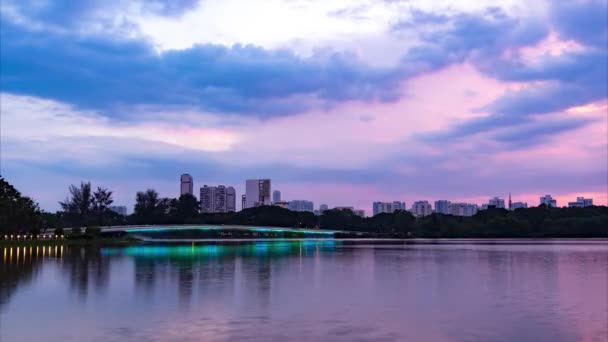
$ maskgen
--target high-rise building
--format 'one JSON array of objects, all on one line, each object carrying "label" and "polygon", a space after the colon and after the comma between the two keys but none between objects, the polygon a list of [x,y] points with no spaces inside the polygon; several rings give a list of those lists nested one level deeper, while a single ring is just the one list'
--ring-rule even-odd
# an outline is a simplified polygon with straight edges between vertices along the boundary
[{"label": "high-rise building", "polygon": [[235,211],[236,204],[235,203],[235,191],[233,187],[225,187],[224,185],[212,186],[205,185],[200,188],[200,192],[201,212],[206,213],[222,213]]},{"label": "high-rise building", "polygon": [[493,206],[496,208],[505,209],[505,200],[497,197],[493,197],[495,198],[490,199],[488,203],[488,206]]},{"label": "high-rise building", "polygon": [[577,197],[576,201],[574,202],[568,202],[568,207],[572,208],[573,207],[586,207],[593,206],[593,200],[589,198],[590,199],[587,199],[583,197]]},{"label": "high-rise building", "polygon": [[472,216],[476,214],[478,210],[478,206],[476,204],[464,203],[450,203],[448,206],[448,214],[456,216]]},{"label": "high-rise building", "polygon": [[193,194],[193,179],[191,175],[187,174],[182,174],[180,178],[180,196],[186,194],[194,195]]},{"label": "high-rise building", "polygon": [[394,201],[392,202],[373,202],[373,216],[374,216],[381,213],[392,213],[398,210],[406,210],[405,203],[403,202],[398,201]]},{"label": "high-rise building", "polygon": [[241,197],[241,210],[247,209],[246,208],[246,196],[244,193]]},{"label": "high-rise building", "polygon": [[205,185],[200,188],[200,207],[202,213],[213,213],[215,206],[215,191],[216,187]]},{"label": "high-rise building", "polygon": [[270,179],[254,179],[252,180],[246,180],[245,207],[243,208],[250,208],[259,206],[264,205],[271,205],[271,183]]},{"label": "high-rise building", "polygon": [[393,212],[398,211],[398,210],[405,211],[407,210],[406,205],[406,203],[402,201],[393,201]]},{"label": "high-rise building", "polygon": [[557,207],[557,204],[555,199],[553,199],[551,195],[547,194],[547,195],[540,197],[540,205],[545,205],[549,207]]},{"label": "high-rise building", "polygon": [[319,206],[319,210],[320,214],[323,214],[324,211],[328,210],[328,205],[326,204],[322,204]]},{"label": "high-rise building", "polygon": [[289,201],[288,208],[289,210],[296,211],[302,211],[313,212],[314,208],[314,205],[312,201],[302,200],[291,200],[293,201]]},{"label": "high-rise building", "polygon": [[281,202],[281,192],[278,190],[274,190],[272,193],[272,202],[275,203]]},{"label": "high-rise building", "polygon": [[438,213],[445,214],[445,215],[449,214],[449,206],[451,202],[447,200],[439,200],[435,201],[435,212]]},{"label": "high-rise building", "polygon": [[427,216],[432,214],[432,209],[431,204],[427,201],[415,201],[410,210],[414,216],[419,217]]},{"label": "high-rise building", "polygon": [[236,195],[235,188],[231,186],[227,186],[229,187],[226,187],[226,212],[235,212],[236,210]]},{"label": "high-rise building", "polygon": [[127,210],[126,206],[109,206],[108,209],[121,215],[126,216],[127,216]]}]

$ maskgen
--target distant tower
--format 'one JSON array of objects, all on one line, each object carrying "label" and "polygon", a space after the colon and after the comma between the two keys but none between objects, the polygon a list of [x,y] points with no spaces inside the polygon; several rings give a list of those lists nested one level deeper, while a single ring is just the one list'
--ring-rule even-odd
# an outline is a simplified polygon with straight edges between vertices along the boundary
[{"label": "distant tower", "polygon": [[272,202],[275,203],[281,202],[281,192],[278,190],[274,190],[272,194]]},{"label": "distant tower", "polygon": [[186,194],[194,195],[193,194],[193,179],[191,175],[187,174],[182,174],[180,178],[180,196]]},{"label": "distant tower", "polygon": [[510,210],[514,209],[512,207],[511,193],[509,193],[509,197],[508,208]]}]

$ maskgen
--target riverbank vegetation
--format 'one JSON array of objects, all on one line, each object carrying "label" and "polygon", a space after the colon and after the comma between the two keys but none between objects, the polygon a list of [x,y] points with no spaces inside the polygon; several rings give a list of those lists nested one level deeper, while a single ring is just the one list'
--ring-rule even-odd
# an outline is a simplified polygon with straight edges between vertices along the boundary
[{"label": "riverbank vegetation", "polygon": [[495,208],[479,211],[475,216],[465,217],[438,214],[417,218],[407,211],[381,214],[365,218],[359,217],[349,210],[328,210],[319,216],[306,212],[297,212],[274,206],[263,206],[232,213],[199,214],[199,203],[193,195],[183,195],[178,198],[161,198],[156,191],[150,189],[137,193],[133,214],[124,216],[107,209],[113,203],[111,191],[102,187],[94,190],[89,182],[83,182],[78,186],[70,186],[68,198],[60,203],[62,210],[55,213],[42,212],[33,200],[23,196],[4,179],[0,177],[0,239],[7,234],[29,234],[36,235],[40,233],[63,235],[62,227],[74,227],[73,231],[65,236],[66,240],[88,240],[100,238],[98,226],[192,224],[266,226],[281,227],[310,228],[364,232],[366,236],[407,238],[411,237],[428,238],[523,238],[608,237],[608,207],[598,206],[583,208],[554,208],[542,206],[509,211]]}]

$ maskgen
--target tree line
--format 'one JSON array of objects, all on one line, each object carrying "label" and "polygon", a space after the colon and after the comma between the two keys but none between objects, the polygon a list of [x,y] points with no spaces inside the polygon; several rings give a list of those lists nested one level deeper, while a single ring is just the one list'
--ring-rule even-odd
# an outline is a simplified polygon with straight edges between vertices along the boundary
[{"label": "tree line", "polygon": [[136,192],[134,211],[131,215],[123,216],[109,209],[113,201],[113,192],[103,187],[98,187],[94,190],[90,182],[83,182],[78,186],[70,185],[68,197],[59,203],[61,210],[55,213],[42,212],[33,200],[22,195],[4,179],[0,177],[0,233],[36,233],[41,230],[66,227],[94,227],[106,225],[187,224],[242,225],[313,228],[363,232],[386,237],[454,238],[561,237],[608,237],[608,207],[598,206],[583,208],[554,208],[543,206],[510,211],[495,208],[479,211],[475,216],[467,217],[437,214],[416,218],[408,211],[397,211],[393,213],[384,213],[364,218],[356,215],[350,210],[326,210],[318,217],[309,212],[297,212],[275,206],[263,206],[230,213],[200,213],[200,203],[193,195],[186,194],[176,198],[161,197],[154,189]]}]

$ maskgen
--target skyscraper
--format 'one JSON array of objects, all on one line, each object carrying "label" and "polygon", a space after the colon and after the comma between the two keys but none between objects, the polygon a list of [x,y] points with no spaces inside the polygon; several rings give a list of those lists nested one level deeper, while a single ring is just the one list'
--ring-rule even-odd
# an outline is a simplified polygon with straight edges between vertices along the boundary
[{"label": "skyscraper", "polygon": [[450,201],[444,200],[439,200],[435,201],[435,212],[438,213],[445,214],[445,215],[449,214],[449,209]]},{"label": "skyscraper", "polygon": [[540,205],[544,205],[543,204],[549,207],[557,207],[556,200],[552,198],[552,196],[548,194],[540,198]]},{"label": "skyscraper", "polygon": [[472,216],[476,214],[478,210],[478,208],[476,204],[464,203],[450,203],[448,206],[448,214],[456,216]]},{"label": "skyscraper", "polygon": [[405,203],[403,202],[398,201],[394,201],[392,202],[373,202],[373,216],[374,216],[381,213],[392,213],[398,210],[406,210]]},{"label": "skyscraper", "polygon": [[200,188],[200,205],[202,213],[213,213],[215,206],[215,187],[205,185]]},{"label": "skyscraper", "polygon": [[206,213],[216,213],[231,212],[235,211],[235,191],[233,187],[227,187],[223,185],[213,186],[204,185],[204,186],[200,188],[200,192],[201,212]]},{"label": "skyscraper", "polygon": [[416,201],[412,206],[411,210],[410,210],[414,216],[419,217],[427,216],[432,214],[432,209],[431,204],[427,201]]},{"label": "skyscraper", "polygon": [[270,179],[254,179],[252,180],[246,180],[245,204],[244,208],[250,208],[263,205],[271,205],[271,183]]},{"label": "skyscraper", "polygon": [[194,195],[193,194],[193,179],[191,175],[187,174],[182,174],[180,178],[180,196],[186,194]]},{"label": "skyscraper", "polygon": [[326,204],[321,204],[319,207],[319,213],[322,214],[323,214],[324,211],[328,210],[328,205]]},{"label": "skyscraper", "polygon": [[576,201],[574,202],[568,202],[568,207],[572,208],[573,207],[586,207],[593,206],[593,200],[589,198],[588,199],[583,197],[577,197]]},{"label": "skyscraper", "polygon": [[235,188],[231,186],[227,186],[229,187],[226,187],[226,212],[235,212],[236,210],[236,195]]},{"label": "skyscraper", "polygon": [[496,208],[505,209],[505,200],[497,197],[493,197],[495,198],[490,199],[488,203],[488,206],[493,206]]},{"label": "skyscraper", "polygon": [[289,201],[288,208],[289,210],[296,211],[302,211],[313,212],[314,210],[314,206],[313,202],[305,200],[291,200],[293,201]]},{"label": "skyscraper", "polygon": [[275,203],[281,202],[281,192],[278,190],[274,190],[272,193],[272,202]]}]

